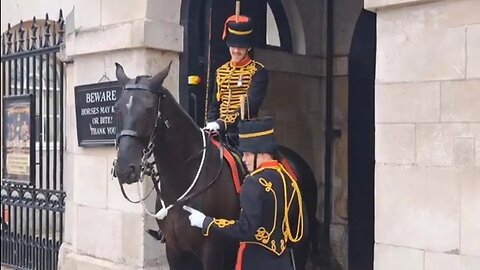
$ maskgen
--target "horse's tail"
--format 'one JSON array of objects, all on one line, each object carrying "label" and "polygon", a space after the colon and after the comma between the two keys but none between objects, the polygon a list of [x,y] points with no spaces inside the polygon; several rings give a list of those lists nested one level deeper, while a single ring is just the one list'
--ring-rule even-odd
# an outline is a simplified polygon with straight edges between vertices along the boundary
[{"label": "horse's tail", "polygon": [[319,253],[319,247],[320,243],[318,234],[320,226],[320,224],[316,217],[317,207],[317,187],[315,177],[313,172],[307,163],[308,168],[302,169],[302,173],[300,183],[300,187],[303,195],[302,195],[304,202],[306,208],[307,216],[309,239],[309,244],[311,252],[311,257],[318,257]]}]

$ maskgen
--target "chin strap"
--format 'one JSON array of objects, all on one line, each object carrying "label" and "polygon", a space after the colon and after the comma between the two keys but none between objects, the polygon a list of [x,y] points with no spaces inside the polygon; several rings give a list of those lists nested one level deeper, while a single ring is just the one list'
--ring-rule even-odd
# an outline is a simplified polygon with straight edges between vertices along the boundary
[{"label": "chin strap", "polygon": [[258,153],[255,153],[254,156],[254,162],[253,166],[254,164],[253,170],[257,170],[258,165],[257,167],[257,161]]}]

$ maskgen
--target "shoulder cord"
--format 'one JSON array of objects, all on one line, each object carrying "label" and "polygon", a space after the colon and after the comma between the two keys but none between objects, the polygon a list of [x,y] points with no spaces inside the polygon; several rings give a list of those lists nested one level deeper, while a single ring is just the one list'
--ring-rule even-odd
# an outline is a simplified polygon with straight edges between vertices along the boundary
[{"label": "shoulder cord", "polygon": [[[278,168],[269,168],[271,169],[275,169],[282,179],[283,186],[284,192],[284,203],[285,207],[284,216],[284,223],[282,224],[282,230],[287,236],[290,241],[294,243],[299,241],[302,239],[304,231],[304,224],[302,198],[297,182],[292,179],[294,179],[280,163]],[[296,194],[299,209],[297,229],[294,237],[290,227],[289,216],[289,212],[294,198]],[[289,178],[293,189],[292,196],[288,199],[287,185],[287,181],[284,174],[286,174]],[[256,174],[268,168],[260,168],[255,171],[250,175]]]},{"label": "shoulder cord", "polygon": [[[284,188],[285,208],[284,216],[286,229],[284,231],[287,235],[289,240],[294,243],[299,241],[302,239],[304,230],[304,223],[303,214],[302,199],[300,191],[297,182],[293,180],[292,176],[287,172],[281,164],[279,164],[279,168],[276,169],[281,176]],[[296,193],[297,197],[297,201],[299,209],[297,225],[295,236],[293,236],[290,226],[289,216],[289,212]],[[288,197],[287,188],[287,181],[285,177],[284,172],[290,179],[290,181],[293,188],[292,196],[290,198],[287,203],[287,195]]]}]

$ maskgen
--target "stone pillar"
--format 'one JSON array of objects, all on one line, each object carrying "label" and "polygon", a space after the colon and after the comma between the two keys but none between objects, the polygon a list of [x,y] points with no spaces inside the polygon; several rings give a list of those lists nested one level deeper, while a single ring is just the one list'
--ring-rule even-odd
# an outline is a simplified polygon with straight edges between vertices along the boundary
[{"label": "stone pillar", "polygon": [[450,269],[469,270],[480,269],[480,58],[480,1],[474,0],[439,1],[401,0],[365,0],[365,7],[377,12],[377,38],[376,111],[376,164],[375,231],[375,270],[387,269],[444,270]]},{"label": "stone pillar", "polygon": [[[180,0],[159,1],[145,0],[75,0],[74,6],[74,31],[68,34],[65,53],[73,62],[67,70],[66,119],[66,136],[65,171],[70,174],[65,176],[67,195],[65,224],[66,232],[59,260],[60,269],[167,269],[163,250],[165,246],[156,242],[144,232],[146,228],[156,228],[154,220],[144,215],[141,206],[128,203],[121,194],[117,180],[112,180],[110,173],[111,165],[116,153],[113,147],[84,148],[78,146],[76,131],[74,86],[99,82],[106,79],[115,80],[115,62],[122,63],[129,78],[144,74],[153,75],[173,60],[172,68],[164,84],[178,98],[178,53],[183,50],[183,30],[180,24]],[[138,198],[137,187],[134,185],[124,187],[131,198]],[[148,202],[151,211],[154,206],[153,202]]]}]

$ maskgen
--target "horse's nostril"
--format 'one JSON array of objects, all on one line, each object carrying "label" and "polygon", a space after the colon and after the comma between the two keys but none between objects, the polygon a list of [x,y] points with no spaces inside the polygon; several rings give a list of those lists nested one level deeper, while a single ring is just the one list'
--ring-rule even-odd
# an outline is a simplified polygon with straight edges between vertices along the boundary
[{"label": "horse's nostril", "polygon": [[133,164],[128,167],[127,178],[128,179],[131,181],[135,180],[136,174],[136,168]]},{"label": "horse's nostril", "polygon": [[135,172],[135,166],[134,165],[130,165],[129,168],[129,173],[132,174]]}]

